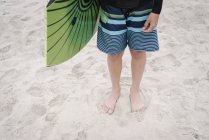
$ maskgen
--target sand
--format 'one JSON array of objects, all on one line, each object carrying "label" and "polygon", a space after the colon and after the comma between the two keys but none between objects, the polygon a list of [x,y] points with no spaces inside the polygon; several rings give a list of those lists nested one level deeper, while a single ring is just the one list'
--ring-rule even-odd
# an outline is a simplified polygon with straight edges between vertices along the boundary
[{"label": "sand", "polygon": [[96,47],[96,34],[82,51],[77,55],[63,64],[52,67],[46,67],[44,55],[44,12],[47,1],[33,0],[0,0],[0,140],[197,140],[209,140],[209,39],[209,4],[207,0],[189,1],[191,0],[169,0],[165,0],[158,24],[158,31],[160,47],[160,51],[147,53],[147,62],[141,85],[144,94],[147,100],[147,108],[144,112],[138,113],[130,113],[130,104],[128,96],[131,83],[131,67],[130,63],[131,59],[130,53],[127,48],[123,57],[123,68],[121,76],[121,96],[117,103],[115,111],[112,115],[105,114],[98,110],[97,105],[111,92],[111,83],[106,60],[106,54],[99,51]]}]

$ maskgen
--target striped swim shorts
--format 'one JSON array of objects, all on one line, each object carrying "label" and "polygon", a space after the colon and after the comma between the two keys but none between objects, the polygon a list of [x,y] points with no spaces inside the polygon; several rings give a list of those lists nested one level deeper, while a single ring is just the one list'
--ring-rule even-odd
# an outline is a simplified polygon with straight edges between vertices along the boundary
[{"label": "striped swim shorts", "polygon": [[158,51],[159,49],[158,39],[157,32],[157,28],[156,26],[152,32],[144,32],[142,31],[142,27],[143,27],[149,14],[151,13],[153,4],[154,3],[150,2],[140,7],[135,8],[130,11],[128,15],[124,14],[124,13],[121,8],[117,8],[110,5],[101,6],[101,13],[99,19],[98,31],[97,36],[97,48],[101,51],[108,54],[117,54],[124,50],[128,44],[130,50],[141,51]]}]

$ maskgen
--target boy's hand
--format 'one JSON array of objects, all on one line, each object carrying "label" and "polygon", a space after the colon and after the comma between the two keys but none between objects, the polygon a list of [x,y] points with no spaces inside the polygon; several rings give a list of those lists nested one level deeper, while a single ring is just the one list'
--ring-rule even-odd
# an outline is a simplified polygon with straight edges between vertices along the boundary
[{"label": "boy's hand", "polygon": [[143,28],[142,28],[144,32],[152,32],[153,30],[157,25],[159,17],[159,14],[153,13],[151,12],[148,17],[145,23]]}]

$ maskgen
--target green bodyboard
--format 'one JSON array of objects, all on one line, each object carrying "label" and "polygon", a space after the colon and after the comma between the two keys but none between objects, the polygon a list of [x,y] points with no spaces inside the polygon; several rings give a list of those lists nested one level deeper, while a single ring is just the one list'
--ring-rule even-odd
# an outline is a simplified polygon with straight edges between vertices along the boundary
[{"label": "green bodyboard", "polygon": [[97,31],[99,22],[99,18],[101,11],[100,3],[99,0],[50,0],[46,6],[45,19],[45,40],[46,38],[45,45],[45,51],[46,65],[51,66],[60,64],[68,60],[74,56],[83,48],[84,48]]}]

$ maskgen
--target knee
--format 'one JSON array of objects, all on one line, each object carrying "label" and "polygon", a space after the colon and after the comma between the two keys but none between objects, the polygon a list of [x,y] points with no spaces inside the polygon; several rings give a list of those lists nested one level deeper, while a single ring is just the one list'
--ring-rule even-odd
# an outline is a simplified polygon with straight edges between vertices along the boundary
[{"label": "knee", "polygon": [[123,52],[116,54],[108,54],[108,58],[109,60],[114,61],[122,60]]},{"label": "knee", "polygon": [[143,59],[145,57],[146,53],[145,51],[131,51],[131,55],[133,59]]}]

